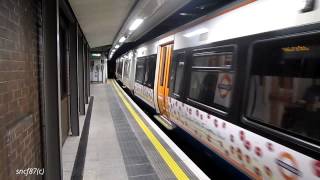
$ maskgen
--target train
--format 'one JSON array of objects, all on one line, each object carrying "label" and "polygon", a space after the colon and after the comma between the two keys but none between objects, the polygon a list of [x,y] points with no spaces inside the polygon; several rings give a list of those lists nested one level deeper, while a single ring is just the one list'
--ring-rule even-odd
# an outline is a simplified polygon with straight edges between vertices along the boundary
[{"label": "train", "polygon": [[301,179],[312,180],[320,179],[320,70],[320,13],[319,0],[302,1],[298,0],[246,0],[236,2],[179,27],[128,51],[116,59],[116,79],[122,83],[131,93],[153,109],[156,113],[155,117],[166,127],[170,129],[177,127],[183,130],[220,157],[250,178],[255,179],[279,179],[290,180]]}]

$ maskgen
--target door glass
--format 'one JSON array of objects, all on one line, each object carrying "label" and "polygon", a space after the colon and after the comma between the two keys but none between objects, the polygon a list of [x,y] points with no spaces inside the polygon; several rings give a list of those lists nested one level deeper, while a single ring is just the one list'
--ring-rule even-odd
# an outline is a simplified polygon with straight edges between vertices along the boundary
[{"label": "door glass", "polygon": [[168,74],[167,79],[167,88],[169,88],[169,83],[170,79],[168,78],[170,78],[170,74],[169,73],[171,72],[169,72],[172,56],[172,47],[173,46],[169,45],[168,51],[171,51],[169,52],[170,54],[169,53],[170,57],[168,57],[168,61],[167,70]]},{"label": "door glass", "polygon": [[166,61],[167,51],[167,47],[163,47],[162,50],[161,54],[162,52],[161,59],[162,57],[161,61],[161,65],[160,80],[160,86],[163,86],[164,79],[165,67]]}]

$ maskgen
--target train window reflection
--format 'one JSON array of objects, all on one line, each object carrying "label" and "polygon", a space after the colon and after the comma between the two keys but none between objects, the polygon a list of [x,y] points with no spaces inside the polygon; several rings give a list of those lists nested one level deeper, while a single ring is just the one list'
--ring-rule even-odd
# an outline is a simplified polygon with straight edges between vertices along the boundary
[{"label": "train window reflection", "polygon": [[184,70],[184,62],[179,62],[177,63],[176,74],[174,88],[174,93],[179,94],[180,96],[182,89],[182,82]]},{"label": "train window reflection", "polygon": [[124,60],[120,59],[120,62],[118,67],[120,68],[118,69],[119,71],[118,70],[119,74],[120,75],[122,75],[123,61]]},{"label": "train window reflection", "polygon": [[145,72],[145,65],[144,61],[146,60],[143,59],[138,59],[136,67],[136,82],[138,82],[142,84],[144,82]]},{"label": "train window reflection", "polygon": [[249,94],[246,114],[250,119],[258,121],[290,132],[302,136],[318,141],[320,140],[320,133],[319,129],[320,125],[320,35],[304,35],[304,36],[285,39],[275,40],[256,43],[253,47],[252,65],[249,86]]},{"label": "train window reflection", "polygon": [[182,94],[183,88],[183,79],[185,63],[184,64],[185,57],[185,53],[183,52],[184,53],[175,54],[173,58],[172,64],[170,72],[170,89],[176,96],[180,96]]},{"label": "train window reflection", "polygon": [[191,81],[189,95],[191,99],[206,105],[226,111],[230,106],[232,94],[233,82],[233,72],[206,71],[197,71],[195,68],[191,73]]},{"label": "train window reflection", "polygon": [[128,78],[129,77],[130,67],[130,63],[129,59],[128,59],[124,61],[124,74],[123,72],[124,77]]},{"label": "train window reflection", "polygon": [[163,86],[164,81],[165,67],[167,56],[166,58],[167,54],[167,48],[165,45],[161,50],[161,57],[160,55],[161,60],[160,63],[161,61],[160,72],[160,86]]},{"label": "train window reflection", "polygon": [[209,72],[203,71],[192,71],[191,74],[191,86],[190,90],[189,95],[190,98],[198,101],[207,105],[209,105],[213,104],[214,96],[217,83],[218,75],[218,73],[210,71]]},{"label": "train window reflection", "polygon": [[155,71],[156,67],[156,56],[151,56],[147,58],[146,59],[146,71],[144,77],[145,75],[145,85],[151,88],[155,87],[154,86]]},{"label": "train window reflection", "polygon": [[222,52],[205,52],[197,53],[193,54],[191,73],[191,79],[189,91],[189,98],[194,101],[201,104],[220,110],[225,111],[230,107],[233,87],[233,73],[232,68],[233,46],[232,51]]},{"label": "train window reflection", "polygon": [[195,67],[217,67],[230,68],[232,64],[232,53],[230,52],[218,52],[220,53],[212,52],[208,52],[204,53],[198,53],[194,54],[194,58],[193,65]]}]

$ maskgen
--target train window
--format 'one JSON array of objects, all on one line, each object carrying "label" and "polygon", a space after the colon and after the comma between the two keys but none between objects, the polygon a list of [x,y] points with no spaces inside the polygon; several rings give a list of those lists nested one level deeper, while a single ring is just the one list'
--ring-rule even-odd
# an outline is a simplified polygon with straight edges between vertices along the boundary
[{"label": "train window", "polygon": [[185,53],[179,53],[175,55],[174,56],[170,73],[170,86],[171,92],[173,92],[176,96],[180,96],[182,94],[183,88],[183,83],[182,85],[183,79],[185,63],[184,61],[185,59]]},{"label": "train window", "polygon": [[215,72],[199,71],[192,71],[191,74],[191,86],[189,94],[189,97],[202,103],[209,105],[213,103],[214,96],[217,82],[217,75],[219,75]]},{"label": "train window", "polygon": [[191,72],[191,81],[190,85],[189,98],[193,100],[203,104],[209,106],[223,110],[227,110],[230,106],[232,91],[232,87],[233,73],[228,73],[216,71],[205,71],[193,69]]},{"label": "train window", "polygon": [[128,59],[124,61],[124,77],[128,78],[129,77],[130,67],[130,63],[129,59]]},{"label": "train window", "polygon": [[120,76],[122,75],[123,61],[124,60],[120,59],[118,69],[119,67],[118,72]]},{"label": "train window", "polygon": [[230,68],[232,64],[232,53],[230,52],[218,52],[220,53],[212,52],[208,52],[206,53],[197,53],[193,55],[195,60],[193,62],[193,66],[200,67],[217,67]]},{"label": "train window", "polygon": [[118,58],[117,67],[117,73],[119,76],[120,72],[120,68],[119,70],[120,66],[120,60]]},{"label": "train window", "polygon": [[232,52],[222,52],[218,53],[214,52],[206,52],[202,53],[197,53],[193,54],[191,73],[191,79],[189,91],[189,99],[196,102],[219,110],[226,111],[230,106],[232,93],[234,74],[232,70]]},{"label": "train window", "polygon": [[145,74],[145,59],[143,58],[138,58],[136,68],[136,82],[138,82],[142,84],[144,82]]},{"label": "train window", "polygon": [[320,125],[320,40],[320,34],[315,35],[305,35],[297,37],[265,41],[254,44],[252,48],[252,64],[249,82],[249,87],[247,108],[245,114],[251,120],[269,125],[269,126],[278,128],[313,140],[320,141],[320,133],[319,129]]},{"label": "train window", "polygon": [[154,86],[155,71],[156,67],[156,56],[151,56],[146,59],[146,69],[144,83],[145,85],[151,88],[155,87]]}]

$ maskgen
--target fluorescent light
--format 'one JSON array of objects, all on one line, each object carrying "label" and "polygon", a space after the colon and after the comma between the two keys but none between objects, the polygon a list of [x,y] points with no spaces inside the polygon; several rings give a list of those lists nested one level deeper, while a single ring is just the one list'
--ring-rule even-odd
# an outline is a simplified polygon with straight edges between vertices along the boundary
[{"label": "fluorescent light", "polygon": [[91,55],[94,57],[100,57],[102,55],[99,53],[92,53]]},{"label": "fluorescent light", "polygon": [[117,45],[113,48],[117,49],[121,46]]},{"label": "fluorescent light", "polygon": [[198,29],[188,33],[184,34],[184,36],[189,38],[190,37],[191,37],[201,34],[205,33],[209,31],[207,28],[200,28],[202,29]]},{"label": "fluorescent light", "polygon": [[147,49],[147,47],[143,47],[139,48],[139,51],[146,51]]},{"label": "fluorescent light", "polygon": [[137,19],[133,22],[129,28],[130,31],[134,31],[135,30],[142,24],[143,20],[144,19],[139,18]]},{"label": "fluorescent light", "polygon": [[123,36],[119,39],[119,43],[120,41],[121,43],[125,41],[127,39]]}]

